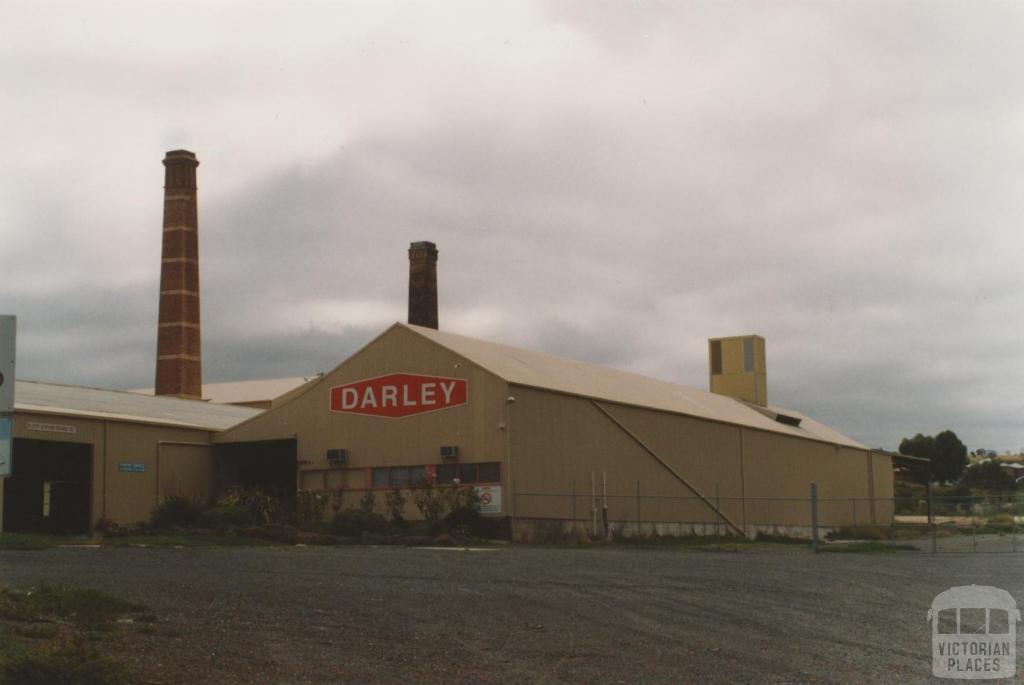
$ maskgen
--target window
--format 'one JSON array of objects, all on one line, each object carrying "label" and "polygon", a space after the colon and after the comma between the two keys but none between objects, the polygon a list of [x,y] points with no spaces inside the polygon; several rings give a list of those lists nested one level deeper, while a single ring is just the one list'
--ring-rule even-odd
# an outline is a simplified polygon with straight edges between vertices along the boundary
[{"label": "window", "polygon": [[743,341],[744,372],[750,372],[754,371],[754,342],[753,338],[745,338]]},{"label": "window", "polygon": [[427,471],[427,467],[423,466],[415,466],[410,468],[409,483],[412,486],[418,486],[427,480],[428,476]]},{"label": "window", "polygon": [[986,630],[986,610],[983,608],[960,608],[960,634],[985,634]]},{"label": "window", "polygon": [[989,609],[989,634],[998,635],[1005,635],[1009,634],[1009,622],[1007,610],[995,608]]},{"label": "window", "polygon": [[949,609],[943,609],[939,611],[938,620],[938,634],[953,635],[957,634],[957,611],[954,607]]},{"label": "window", "polygon": [[389,468],[383,467],[385,468],[374,468],[372,471],[372,487],[387,487],[389,484]]},{"label": "window", "polygon": [[451,484],[456,476],[456,465],[451,464],[436,465],[436,483],[442,485]]},{"label": "window", "polygon": [[477,482],[477,477],[478,465],[474,463],[459,464],[459,478],[460,482],[465,484]]},{"label": "window", "polygon": [[722,346],[720,340],[715,340],[710,343],[711,369],[711,374],[716,375],[722,374]]},{"label": "window", "polygon": [[500,482],[500,464],[496,463],[483,463],[479,465],[478,482],[485,483],[495,483]]},{"label": "window", "polygon": [[390,473],[390,480],[389,485],[392,487],[406,487],[409,483],[409,467],[392,467]]}]

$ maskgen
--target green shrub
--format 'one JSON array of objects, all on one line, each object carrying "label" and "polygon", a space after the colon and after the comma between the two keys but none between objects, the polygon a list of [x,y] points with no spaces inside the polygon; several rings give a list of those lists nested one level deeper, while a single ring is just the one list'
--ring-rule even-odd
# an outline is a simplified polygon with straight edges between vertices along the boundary
[{"label": "green shrub", "polygon": [[329,497],[327,493],[310,490],[299,490],[296,502],[296,523],[301,530],[311,530],[323,523]]},{"label": "green shrub", "polygon": [[199,521],[201,526],[205,528],[236,527],[252,526],[253,520],[250,512],[243,508],[235,505],[220,504],[202,512]]},{"label": "green shrub", "polygon": [[374,512],[376,505],[376,498],[373,491],[367,490],[359,501],[359,510],[364,514],[368,515]]},{"label": "green shrub", "polygon": [[284,507],[279,499],[266,493],[258,488],[248,487],[235,487],[229,489],[217,499],[217,505],[231,505],[239,507],[249,512],[252,521],[259,524],[279,523],[283,519]]},{"label": "green shrub", "polygon": [[56,683],[72,683],[78,685],[117,685],[132,681],[124,666],[79,640],[71,644],[50,649],[30,649],[15,645],[8,645],[0,654],[0,682],[24,685],[50,685]]},{"label": "green shrub", "polygon": [[296,528],[292,526],[280,524],[267,524],[262,526],[255,526],[243,529],[240,533],[244,536],[274,542],[282,543],[292,545],[297,542],[299,534]]},{"label": "green shrub", "polygon": [[331,524],[331,534],[347,537],[359,537],[363,532],[382,533],[388,529],[388,522],[382,515],[375,513],[367,513],[360,509],[343,511],[336,514]]},{"label": "green shrub", "polygon": [[404,516],[404,511],[406,504],[406,499],[401,490],[396,489],[386,492],[385,497],[385,503],[391,522],[399,526],[405,525]]},{"label": "green shrub", "polygon": [[445,526],[447,530],[464,534],[475,534],[480,519],[479,508],[479,497],[473,487],[466,486],[453,488],[448,491],[448,506],[449,512],[444,519]]},{"label": "green shrub", "polygon": [[155,529],[166,529],[172,527],[186,527],[193,526],[198,522],[202,512],[200,505],[186,497],[174,495],[166,497],[163,501],[152,509],[150,517],[150,526]]}]

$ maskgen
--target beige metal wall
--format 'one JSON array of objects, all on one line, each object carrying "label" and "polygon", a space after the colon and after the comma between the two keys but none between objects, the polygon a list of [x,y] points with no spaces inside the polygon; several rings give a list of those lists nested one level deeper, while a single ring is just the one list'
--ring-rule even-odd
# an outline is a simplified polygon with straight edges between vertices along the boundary
[{"label": "beige metal wall", "polygon": [[852,501],[836,502],[836,498],[862,499],[859,522],[889,523],[892,511],[869,507],[870,497],[891,497],[891,466],[886,455],[695,418],[573,397],[530,388],[512,387],[516,399],[512,422],[512,477],[515,482],[517,515],[526,518],[570,518],[573,499],[563,496],[576,490],[576,518],[587,518],[593,473],[600,493],[606,477],[610,519],[619,521],[712,522],[717,518],[713,508],[698,498],[696,492],[712,502],[717,501],[721,514],[739,526],[809,526],[810,509],[807,501],[811,482],[817,482],[822,518],[838,525],[851,524],[855,511]]},{"label": "beige metal wall", "polygon": [[[392,328],[333,371],[288,402],[214,437],[215,442],[242,442],[297,437],[300,489],[345,489],[345,506],[353,506],[365,487],[368,467],[438,464],[440,445],[458,445],[460,462],[503,462],[503,515],[511,514],[514,498],[518,518],[572,518],[588,517],[592,474],[596,475],[598,491],[606,474],[611,519],[669,522],[716,521],[715,511],[670,472],[670,468],[708,500],[717,500],[720,512],[735,524],[808,526],[811,512],[807,503],[811,481],[817,482],[822,499],[891,496],[891,470],[884,455],[701,419],[576,397],[523,386],[508,387],[504,381],[407,329]],[[470,397],[466,405],[395,420],[330,411],[331,387],[400,372],[467,379]],[[326,459],[327,449],[348,449],[349,469],[330,469]],[[848,507],[827,505],[827,516],[836,521],[844,518]],[[889,522],[876,510],[875,517],[880,523]],[[515,395],[515,404],[504,403],[508,395]],[[663,467],[648,449],[669,464]]]},{"label": "beige metal wall", "polygon": [[[148,519],[151,510],[161,497],[177,494],[201,501],[208,498],[212,474],[212,450],[209,431],[156,425],[58,415],[14,412],[14,438],[87,444],[92,446],[92,487],[90,520],[93,525],[102,517],[125,525]],[[145,464],[145,471],[140,473],[120,471],[118,464],[122,463]]]},{"label": "beige metal wall", "polygon": [[[500,462],[504,460],[505,446],[504,433],[500,426],[508,387],[504,381],[424,338],[395,326],[290,401],[216,436],[215,442],[246,442],[296,436],[299,465],[299,487],[306,489],[335,489],[341,486],[352,493],[365,485],[365,473],[358,470],[378,466],[427,465],[441,463],[439,451],[442,445],[459,446],[459,462]],[[401,418],[385,418],[330,411],[330,391],[331,387],[401,372],[464,379],[468,382],[468,401],[464,405]],[[325,451],[338,448],[348,449],[348,470],[330,469]]]}]

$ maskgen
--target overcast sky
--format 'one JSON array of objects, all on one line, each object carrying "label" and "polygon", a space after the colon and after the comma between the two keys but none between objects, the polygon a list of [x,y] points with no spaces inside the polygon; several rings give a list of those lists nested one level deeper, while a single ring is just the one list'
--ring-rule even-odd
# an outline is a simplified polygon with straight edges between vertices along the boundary
[{"label": "overcast sky", "polygon": [[707,337],[757,333],[767,338],[769,401],[807,413],[866,444],[895,449],[903,436],[953,429],[970,447],[1018,451],[1024,444],[1024,40],[1024,2],[623,2],[56,3],[0,2],[0,121],[5,161],[0,167],[0,312],[19,316],[19,378],[120,388],[152,386],[155,360],[164,152],[185,147],[198,155],[204,373],[207,382],[304,375],[330,369],[406,312],[408,243],[427,239],[439,244],[440,328],[707,388]]}]

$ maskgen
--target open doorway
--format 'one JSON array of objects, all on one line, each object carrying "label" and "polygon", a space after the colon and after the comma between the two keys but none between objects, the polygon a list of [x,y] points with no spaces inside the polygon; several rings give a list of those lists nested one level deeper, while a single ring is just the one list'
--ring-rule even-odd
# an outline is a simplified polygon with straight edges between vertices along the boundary
[{"label": "open doorway", "polygon": [[228,488],[238,486],[249,488],[257,488],[288,503],[294,503],[297,491],[297,441],[293,439],[249,442],[223,443],[215,446],[214,456],[215,488],[218,495]]},{"label": "open doorway", "polygon": [[88,532],[90,528],[90,507],[92,476],[92,445],[77,443],[23,439],[15,439],[13,444],[12,475],[3,481],[4,493],[3,528],[5,532],[74,534]]}]

